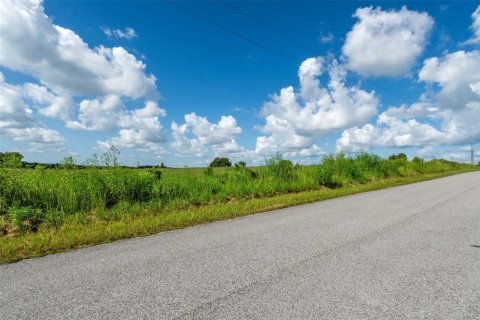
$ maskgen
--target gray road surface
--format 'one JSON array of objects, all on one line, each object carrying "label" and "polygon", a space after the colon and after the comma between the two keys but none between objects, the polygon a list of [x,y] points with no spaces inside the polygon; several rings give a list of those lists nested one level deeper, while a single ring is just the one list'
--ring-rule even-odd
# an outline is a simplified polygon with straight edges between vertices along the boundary
[{"label": "gray road surface", "polygon": [[140,238],[0,266],[0,319],[7,319],[435,319],[480,319],[480,171],[316,203]]}]

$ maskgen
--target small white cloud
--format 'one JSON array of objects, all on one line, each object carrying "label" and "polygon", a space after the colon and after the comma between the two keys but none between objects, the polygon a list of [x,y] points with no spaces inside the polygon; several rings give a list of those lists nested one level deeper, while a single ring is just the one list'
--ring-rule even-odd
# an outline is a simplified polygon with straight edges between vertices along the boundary
[{"label": "small white cloud", "polygon": [[318,40],[323,44],[327,44],[333,42],[335,39],[334,35],[330,32],[329,32],[326,34],[325,34],[322,32],[321,32],[318,37]]},{"label": "small white cloud", "polygon": [[101,29],[104,33],[106,35],[109,37],[113,37],[118,38],[130,40],[134,38],[137,38],[138,36],[133,28],[129,27],[124,28],[123,30],[119,29],[113,29],[106,27],[101,27]]},{"label": "small white cloud", "polygon": [[463,44],[480,44],[480,4],[472,14],[471,16],[472,18],[472,23],[470,27],[473,33],[473,36]]},{"label": "small white cloud", "polygon": [[427,42],[427,38],[434,24],[433,20],[428,14],[409,10],[405,7],[397,11],[395,10],[384,11],[379,8],[358,8],[354,16],[359,20],[347,35],[345,43],[342,49],[343,55],[350,69],[364,76],[391,76],[395,77],[407,75],[418,58],[423,52]]}]

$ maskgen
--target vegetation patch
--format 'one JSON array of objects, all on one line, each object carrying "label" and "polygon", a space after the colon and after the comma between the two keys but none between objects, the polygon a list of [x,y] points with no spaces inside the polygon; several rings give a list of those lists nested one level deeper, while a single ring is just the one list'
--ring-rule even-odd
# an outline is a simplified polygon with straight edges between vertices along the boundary
[{"label": "vegetation patch", "polygon": [[247,167],[245,162],[236,163],[233,167],[209,167],[205,169],[127,168],[119,166],[114,151],[111,155],[102,157],[103,165],[93,158],[90,164],[82,167],[77,166],[72,159],[66,159],[63,165],[48,169],[42,166],[31,169],[18,164],[21,159],[16,155],[11,167],[4,165],[0,170],[0,262],[7,262],[135,236],[145,235],[248,214],[365,191],[424,180],[479,169],[475,166],[442,160],[424,161],[418,158],[409,161],[400,154],[387,159],[371,154],[363,153],[351,158],[342,153],[325,156],[319,164],[307,166],[296,165],[278,155],[266,161],[266,165],[261,167]]}]

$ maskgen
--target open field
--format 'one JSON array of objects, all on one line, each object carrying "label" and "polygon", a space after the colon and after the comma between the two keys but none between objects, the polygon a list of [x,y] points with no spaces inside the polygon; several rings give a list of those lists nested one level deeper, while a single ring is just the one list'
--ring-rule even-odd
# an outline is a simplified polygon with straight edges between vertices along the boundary
[{"label": "open field", "polygon": [[340,155],[325,157],[320,164],[308,166],[295,166],[289,161],[277,157],[270,160],[262,167],[250,168],[242,166],[225,169],[126,169],[121,167],[76,169],[0,169],[0,262],[7,262],[125,238],[149,234],[283,207],[424,180],[478,169],[478,167],[441,160],[425,161],[418,159],[411,161],[402,158],[386,160],[372,154],[362,154],[352,158]]}]

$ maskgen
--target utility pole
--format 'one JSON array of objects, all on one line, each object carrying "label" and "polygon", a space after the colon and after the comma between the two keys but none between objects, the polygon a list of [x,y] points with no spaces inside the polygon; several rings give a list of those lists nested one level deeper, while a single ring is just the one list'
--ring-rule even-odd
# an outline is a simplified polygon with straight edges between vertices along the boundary
[{"label": "utility pole", "polygon": [[474,153],[473,142],[471,142],[471,151],[470,149],[471,157],[471,164],[474,165],[475,165]]}]

